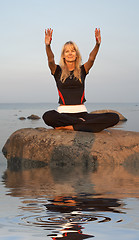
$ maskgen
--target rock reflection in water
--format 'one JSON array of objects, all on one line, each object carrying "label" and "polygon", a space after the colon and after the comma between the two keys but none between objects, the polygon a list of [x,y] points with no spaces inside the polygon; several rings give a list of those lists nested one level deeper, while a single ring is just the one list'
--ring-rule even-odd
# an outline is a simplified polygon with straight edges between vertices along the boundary
[{"label": "rock reflection in water", "polygon": [[116,166],[100,165],[96,168],[88,169],[71,167],[71,169],[64,167],[47,167],[35,169],[31,169],[22,171],[16,171],[7,169],[3,176],[4,184],[8,189],[7,194],[16,197],[21,197],[21,204],[20,208],[22,212],[20,219],[19,224],[29,226],[37,226],[50,231],[49,237],[56,239],[68,239],[73,240],[89,238],[93,237],[93,230],[91,235],[85,233],[84,228],[85,224],[92,222],[102,223],[111,221],[111,218],[108,213],[119,214],[119,218],[117,219],[117,223],[122,221],[120,215],[125,214],[124,203],[121,199],[128,197],[139,197],[139,177],[137,173],[134,175],[133,165],[131,173],[126,163],[125,166],[119,165]]}]

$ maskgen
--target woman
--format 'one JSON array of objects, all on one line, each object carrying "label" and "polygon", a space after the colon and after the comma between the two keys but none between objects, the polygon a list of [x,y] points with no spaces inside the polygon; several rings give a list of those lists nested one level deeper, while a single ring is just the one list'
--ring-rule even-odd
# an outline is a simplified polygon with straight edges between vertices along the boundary
[{"label": "woman", "polygon": [[43,119],[46,124],[56,129],[66,129],[78,131],[99,132],[106,128],[113,126],[119,122],[119,116],[115,113],[91,114],[88,113],[84,103],[86,101],[85,96],[85,80],[86,76],[93,65],[95,59],[99,49],[101,41],[100,29],[95,28],[95,34],[96,44],[94,48],[90,54],[87,62],[81,65],[81,56],[78,48],[74,42],[70,41],[64,44],[61,55],[60,65],[56,65],[54,58],[54,55],[51,49],[51,44],[53,31],[50,27],[49,29],[45,30],[45,38],[46,52],[48,59],[48,64],[52,74],[55,79],[59,95],[59,106],[56,112],[55,110],[48,111],[43,115]]}]

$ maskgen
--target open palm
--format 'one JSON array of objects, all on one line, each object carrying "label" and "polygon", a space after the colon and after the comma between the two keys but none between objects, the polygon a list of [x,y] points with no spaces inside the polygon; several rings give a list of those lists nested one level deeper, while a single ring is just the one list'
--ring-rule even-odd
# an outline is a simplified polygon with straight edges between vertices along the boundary
[{"label": "open palm", "polygon": [[50,28],[46,29],[48,30],[45,29],[45,43],[46,45],[50,45],[52,40],[52,36],[53,30]]},{"label": "open palm", "polygon": [[101,36],[100,29],[97,29],[96,27],[95,32],[96,43],[100,44],[101,42]]}]

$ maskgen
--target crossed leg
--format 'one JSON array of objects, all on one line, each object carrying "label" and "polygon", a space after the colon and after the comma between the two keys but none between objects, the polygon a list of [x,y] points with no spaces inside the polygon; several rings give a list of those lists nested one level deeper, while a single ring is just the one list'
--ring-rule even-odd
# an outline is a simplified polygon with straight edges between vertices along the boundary
[{"label": "crossed leg", "polygon": [[52,110],[45,113],[44,112],[43,119],[44,121],[47,125],[52,127],[56,129],[63,129],[79,131],[94,132],[99,132],[106,128],[111,127],[115,125],[119,122],[119,118],[118,114],[114,113],[110,113],[94,114],[90,114],[86,112],[80,113],[76,113],[72,114],[68,113],[69,114],[63,113],[58,113],[57,111],[53,110]]}]

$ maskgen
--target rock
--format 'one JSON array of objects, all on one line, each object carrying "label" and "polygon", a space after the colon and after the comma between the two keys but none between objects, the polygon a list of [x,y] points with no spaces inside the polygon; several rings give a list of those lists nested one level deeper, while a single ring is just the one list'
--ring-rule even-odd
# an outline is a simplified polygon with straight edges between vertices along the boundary
[{"label": "rock", "polygon": [[35,162],[37,166],[41,165],[60,166],[82,166],[86,168],[91,167],[89,166],[97,167],[98,164],[108,164],[113,166],[115,164],[125,164],[126,160],[135,159],[135,162],[139,161],[139,133],[135,132],[116,130],[112,129],[110,133],[106,131],[103,131],[99,133],[93,133],[76,131],[62,130],[58,130],[42,128],[26,128],[18,130],[11,135],[3,147],[2,151],[8,161],[8,166],[17,165],[21,168],[25,165],[23,164],[31,163],[31,165]]},{"label": "rock", "polygon": [[90,112],[91,114],[96,113],[102,113],[113,112],[118,114],[120,119],[120,121],[127,121],[127,120],[122,114],[117,111],[113,110],[97,110]]},{"label": "rock", "polygon": [[19,120],[25,120],[27,118],[23,117],[20,117]]},{"label": "rock", "polygon": [[27,117],[27,118],[32,120],[36,120],[40,119],[40,117],[36,115],[33,114]]}]

